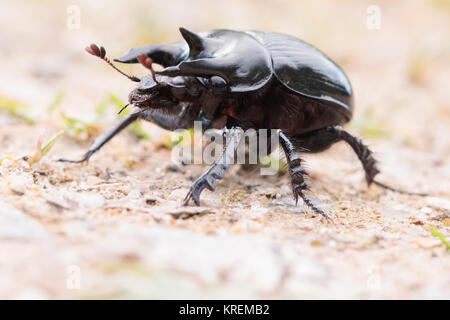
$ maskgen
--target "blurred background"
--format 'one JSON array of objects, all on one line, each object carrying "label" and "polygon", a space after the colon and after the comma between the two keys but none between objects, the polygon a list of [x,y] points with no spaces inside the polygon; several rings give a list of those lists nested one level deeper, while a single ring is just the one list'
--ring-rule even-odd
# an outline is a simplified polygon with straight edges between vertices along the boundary
[{"label": "blurred background", "polygon": [[[133,84],[84,52],[86,44],[95,43],[104,45],[110,58],[118,57],[132,47],[149,43],[166,43],[180,40],[178,28],[183,26],[195,31],[217,28],[269,30],[294,35],[316,46],[326,53],[342,67],[350,78],[355,92],[355,126],[371,135],[382,135],[388,132],[407,142],[430,152],[437,143],[439,149],[448,152],[448,145],[441,149],[446,140],[442,134],[449,124],[449,39],[449,6],[446,0],[379,2],[346,0],[317,3],[312,1],[129,1],[127,5],[106,1],[77,1],[4,1],[1,17],[0,50],[2,71],[1,94],[42,110],[59,94],[64,94],[64,104],[60,106],[70,114],[87,113],[104,98],[105,91],[111,91],[125,101]],[[131,66],[120,66],[135,75],[146,73],[139,65]]]},{"label": "blurred background", "polygon": [[[237,291],[245,297],[318,297],[327,292],[327,297],[449,297],[448,254],[434,267],[424,265],[433,249],[443,245],[425,227],[432,222],[448,237],[450,158],[450,2],[443,0],[374,1],[356,0],[332,1],[263,0],[191,1],[100,1],[3,0],[0,13],[0,154],[2,165],[0,201],[24,213],[23,229],[10,233],[19,223],[4,217],[0,228],[1,254],[0,297],[188,297],[235,297]],[[349,129],[367,140],[379,154],[387,177],[398,186],[433,193],[433,199],[422,202],[391,195],[382,201],[373,192],[363,197],[364,185],[357,160],[340,145],[331,151],[331,161],[310,159],[310,167],[319,180],[316,191],[325,195],[337,191],[329,197],[346,208],[355,196],[362,197],[352,212],[370,211],[369,216],[360,215],[354,223],[368,226],[353,238],[346,234],[348,224],[324,232],[324,238],[316,241],[310,234],[324,227],[317,220],[306,222],[297,217],[299,228],[281,237],[276,228],[290,228],[282,222],[264,232],[257,228],[256,239],[275,241],[292,237],[291,250],[301,250],[310,260],[311,268],[325,271],[301,273],[301,279],[318,277],[319,281],[298,287],[280,287],[274,279],[282,272],[275,268],[252,279],[253,267],[268,259],[265,252],[241,266],[242,274],[227,277],[219,265],[229,262],[218,259],[199,279],[196,262],[213,249],[200,247],[189,270],[178,271],[174,257],[188,248],[172,248],[169,243],[180,241],[197,246],[210,233],[216,233],[219,225],[232,233],[244,233],[257,248],[261,242],[250,237],[254,230],[244,223],[237,232],[226,224],[231,214],[264,224],[253,216],[259,209],[234,205],[224,211],[215,206],[217,218],[191,222],[174,218],[167,220],[154,203],[165,204],[160,198],[177,203],[201,168],[163,176],[164,168],[170,146],[166,132],[147,122],[136,125],[115,140],[86,168],[78,166],[70,169],[48,160],[31,169],[17,159],[33,153],[39,135],[45,127],[44,142],[62,129],[65,133],[56,143],[49,159],[80,156],[91,140],[116,120],[117,109],[135,85],[83,50],[90,43],[104,45],[109,58],[118,57],[133,47],[151,43],[169,43],[180,39],[179,26],[195,31],[219,28],[243,30],[256,29],[290,34],[316,46],[340,65],[350,78],[355,94],[355,113]],[[386,290],[370,291],[366,286],[368,266],[361,262],[366,258],[371,261],[391,261],[390,270],[393,274],[415,261],[418,268],[399,280],[393,276]],[[140,257],[146,242],[130,238],[141,221],[145,226],[163,224],[171,228],[168,233],[181,229],[195,231],[195,236],[173,234],[173,239],[158,229],[152,240],[166,264],[158,264],[149,257]],[[380,246],[367,256],[350,251],[347,263],[334,267],[323,259],[332,239],[344,252],[356,243],[378,243],[376,239],[384,236],[393,246],[387,255]],[[66,279],[77,266],[87,269],[83,291],[67,290]],[[64,200],[51,198],[59,189],[91,192],[73,207]],[[116,180],[126,184],[125,191],[97,190],[91,185],[100,185],[109,169]],[[381,223],[385,230],[369,218],[391,210],[405,212],[399,219]],[[111,230],[98,228],[118,227],[125,222],[133,225],[122,233],[128,241],[112,240]],[[151,274],[146,267],[165,271],[142,288],[134,277]],[[253,202],[267,212],[265,181],[257,181],[263,186]],[[411,225],[409,218],[418,212],[424,215],[434,214],[441,218]],[[114,274],[123,268],[127,270],[127,277],[111,278],[105,290],[99,274]],[[147,72],[139,65],[120,65],[124,71],[140,76]],[[140,206],[114,212],[120,197]],[[149,180],[135,180],[149,172],[160,178],[153,183],[155,190],[148,191]],[[392,235],[399,220],[405,224],[400,232],[405,247]],[[242,254],[246,260],[254,248],[250,243]],[[342,189],[341,180],[360,191]],[[413,250],[409,258],[398,253],[406,248]],[[439,280],[437,270],[447,270],[447,276]],[[29,217],[38,220],[39,227],[29,225]],[[173,259],[163,254],[161,247],[173,253]],[[213,195],[207,195],[207,206],[214,202]],[[149,169],[153,161],[159,161],[154,172]],[[344,270],[360,270],[342,277]],[[400,203],[408,203],[400,209],[391,203]],[[287,186],[280,196],[290,196]],[[148,210],[161,220],[150,219]],[[170,178],[180,184],[169,187]],[[33,245],[34,233],[41,243]],[[223,252],[233,254],[226,246]],[[375,264],[375,273],[382,268]],[[99,209],[110,208],[106,214]],[[92,192],[103,195],[101,200]]]}]

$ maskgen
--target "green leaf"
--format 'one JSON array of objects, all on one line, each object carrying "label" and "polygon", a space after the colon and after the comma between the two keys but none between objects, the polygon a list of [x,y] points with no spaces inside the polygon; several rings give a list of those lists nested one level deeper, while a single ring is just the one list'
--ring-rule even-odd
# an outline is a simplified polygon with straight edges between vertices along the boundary
[{"label": "green leaf", "polygon": [[434,227],[430,226],[429,225],[428,230],[432,235],[433,235],[439,238],[445,246],[446,248],[446,250],[450,250],[450,245],[443,235],[436,229]]},{"label": "green leaf", "polygon": [[139,139],[147,140],[150,139],[150,135],[143,129],[139,122],[134,122],[131,126],[131,130],[136,136]]},{"label": "green leaf", "polygon": [[101,102],[97,104],[94,108],[94,111],[97,117],[99,117],[104,114],[107,106],[108,106],[108,102],[106,101],[101,101]]},{"label": "green leaf", "polygon": [[62,130],[57,133],[51,138],[49,140],[41,149],[41,155],[44,156],[48,153],[55,143],[56,141],[64,132],[63,130]]},{"label": "green leaf", "polygon": [[87,127],[88,127],[88,123],[82,120],[73,117],[69,117],[64,114],[62,114],[62,115],[66,122],[66,130],[76,135],[80,134],[82,132],[86,131]]},{"label": "green leaf", "polygon": [[389,132],[381,128],[384,126],[382,126],[383,120],[376,116],[374,111],[374,107],[372,106],[367,108],[361,116],[353,121],[352,121],[350,125],[359,130],[363,135],[368,136],[379,138],[388,136]]},{"label": "green leaf", "polygon": [[186,140],[190,140],[192,137],[194,132],[193,130],[195,129],[191,128],[180,132],[175,132],[172,136],[172,147],[177,145],[186,139]]},{"label": "green leaf", "polygon": [[61,90],[57,92],[54,98],[50,104],[47,110],[51,112],[57,109],[61,103],[64,95],[63,90],[62,92]]},{"label": "green leaf", "polygon": [[[121,99],[111,92],[108,92],[109,97],[112,103],[113,102],[116,106],[119,111],[125,104]],[[118,116],[121,117],[129,113],[130,112],[126,109],[122,111],[122,113]]]},{"label": "green leaf", "polygon": [[20,119],[28,124],[32,124],[35,123],[35,119],[34,119],[29,115],[28,110],[28,105],[25,104],[14,100],[5,96],[0,95],[0,110],[4,110],[8,111],[11,115],[19,119]]},{"label": "green leaf", "polygon": [[286,162],[283,159],[279,158],[278,159],[273,156],[272,154],[262,157],[258,157],[258,164],[262,167],[267,167],[265,168],[271,167],[275,168],[274,163],[276,164],[277,171],[280,173],[285,173],[287,170],[288,166]]},{"label": "green leaf", "polygon": [[1,165],[3,161],[7,159],[12,160],[14,160],[14,157],[10,155],[2,155],[4,156],[0,156],[0,165]]}]

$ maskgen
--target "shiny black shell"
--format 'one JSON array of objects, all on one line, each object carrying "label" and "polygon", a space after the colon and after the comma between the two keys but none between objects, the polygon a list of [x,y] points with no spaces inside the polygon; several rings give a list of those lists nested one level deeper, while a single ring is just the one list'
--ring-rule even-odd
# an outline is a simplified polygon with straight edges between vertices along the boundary
[{"label": "shiny black shell", "polygon": [[353,100],[351,84],[342,69],[323,53],[311,45],[292,36],[276,33],[260,31],[237,31],[221,29],[212,30],[196,33],[180,28],[184,40],[176,43],[163,45],[148,45],[132,49],[122,57],[115,60],[124,63],[136,62],[137,55],[144,53],[152,57],[155,61],[166,67],[160,74],[170,75],[195,76],[201,78],[216,75],[225,79],[231,92],[246,92],[258,90],[275,77],[281,84],[294,93],[321,101],[330,106],[335,106],[347,121],[351,119],[353,110]]}]

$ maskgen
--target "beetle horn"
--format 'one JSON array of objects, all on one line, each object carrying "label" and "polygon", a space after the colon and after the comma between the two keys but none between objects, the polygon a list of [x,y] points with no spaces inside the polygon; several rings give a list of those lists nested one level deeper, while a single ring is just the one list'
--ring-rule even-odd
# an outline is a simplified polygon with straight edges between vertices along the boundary
[{"label": "beetle horn", "polygon": [[205,46],[203,38],[197,34],[182,27],[179,28],[181,34],[187,43],[189,47],[190,51],[190,56],[192,57],[197,55],[203,50]]},{"label": "beetle horn", "polygon": [[122,63],[139,63],[138,56],[143,54],[152,59],[154,63],[160,64],[165,67],[175,65],[186,58],[188,54],[188,49],[184,41],[180,41],[172,44],[151,44],[130,49],[127,53],[120,57],[113,60]]}]

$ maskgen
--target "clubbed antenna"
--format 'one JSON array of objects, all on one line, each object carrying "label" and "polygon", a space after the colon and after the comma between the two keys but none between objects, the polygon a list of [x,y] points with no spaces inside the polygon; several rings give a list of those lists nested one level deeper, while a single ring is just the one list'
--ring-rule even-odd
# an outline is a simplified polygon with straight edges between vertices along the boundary
[{"label": "clubbed antenna", "polygon": [[150,70],[154,81],[155,81],[155,83],[159,84],[159,81],[156,79],[156,75],[152,65],[153,62],[151,58],[148,57],[144,54],[142,54],[137,57],[137,58],[140,63],[145,67]]},{"label": "clubbed antenna", "polygon": [[120,73],[125,76],[131,80],[136,82],[140,82],[139,78],[135,76],[131,76],[125,73],[119,69],[106,57],[105,58],[106,52],[103,46],[99,48],[96,44],[92,44],[84,49],[92,55],[96,56],[100,58],[106,62],[112,67]]}]

